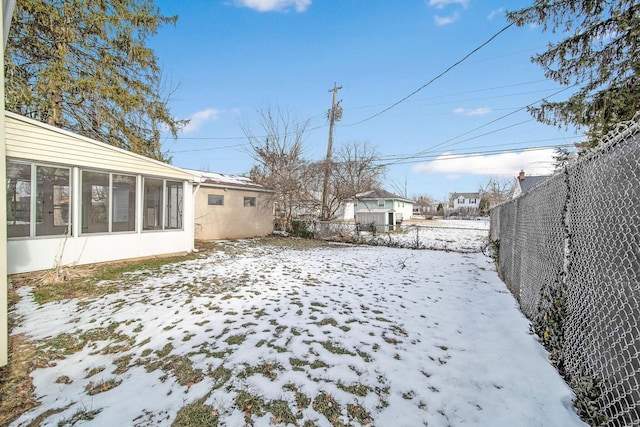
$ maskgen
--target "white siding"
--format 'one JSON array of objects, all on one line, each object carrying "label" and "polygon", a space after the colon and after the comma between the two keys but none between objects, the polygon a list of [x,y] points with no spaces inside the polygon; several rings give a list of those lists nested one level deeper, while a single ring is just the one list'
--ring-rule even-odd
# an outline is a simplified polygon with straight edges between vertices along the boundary
[{"label": "white siding", "polygon": [[135,173],[190,180],[193,176],[185,171],[167,164],[86,138],[9,112],[5,112],[6,122],[6,156],[12,158],[100,169],[111,171]]},{"label": "white siding", "polygon": [[[13,238],[7,241],[7,273],[11,274],[48,269],[60,266],[101,262],[192,251],[194,239],[193,191],[192,186],[193,175],[181,169],[37,122],[11,113],[5,113],[6,125],[6,157],[36,163],[65,165],[72,168],[71,187],[73,192],[71,208],[73,231],[70,236],[27,237]],[[136,231],[119,233],[80,234],[80,209],[79,205],[80,177],[79,169],[95,169],[137,176]],[[181,182],[183,186],[183,230],[172,230],[142,231],[142,180],[146,175]]]}]

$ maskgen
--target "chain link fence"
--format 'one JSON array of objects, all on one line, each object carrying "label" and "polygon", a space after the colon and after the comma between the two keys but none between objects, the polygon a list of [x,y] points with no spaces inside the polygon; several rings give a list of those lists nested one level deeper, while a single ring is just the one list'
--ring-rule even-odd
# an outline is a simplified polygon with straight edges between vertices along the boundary
[{"label": "chain link fence", "polygon": [[576,393],[576,406],[584,420],[593,425],[616,426],[640,426],[640,113],[632,121],[622,124],[594,149],[563,170],[516,199],[498,206],[491,211],[490,239],[497,250],[497,267],[500,275],[519,302],[523,312],[532,322],[534,328],[549,351],[552,361]]}]

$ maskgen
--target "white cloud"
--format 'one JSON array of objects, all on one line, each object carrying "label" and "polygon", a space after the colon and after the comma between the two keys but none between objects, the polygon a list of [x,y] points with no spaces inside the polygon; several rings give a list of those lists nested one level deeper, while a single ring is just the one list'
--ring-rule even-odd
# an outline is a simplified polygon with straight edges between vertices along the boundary
[{"label": "white cloud", "polygon": [[234,4],[239,7],[244,7],[256,10],[260,12],[282,11],[286,11],[293,7],[296,12],[300,13],[305,11],[311,4],[313,0],[234,0]]},{"label": "white cloud", "polygon": [[503,13],[504,9],[504,8],[501,7],[501,8],[491,11],[490,13],[487,17],[488,20],[491,20],[496,16]]},{"label": "white cloud", "polygon": [[462,174],[515,177],[521,169],[529,175],[544,175],[553,173],[554,149],[541,149],[497,154],[472,156],[466,155],[462,156],[446,153],[440,156],[433,161],[421,163],[413,167],[412,172],[420,174],[444,174],[450,177]]},{"label": "white cloud", "polygon": [[478,108],[471,110],[467,110],[461,107],[460,107],[453,110],[455,114],[471,116],[480,116],[488,114],[492,112],[492,108],[484,107]]},{"label": "white cloud", "polygon": [[457,21],[459,17],[459,13],[454,13],[453,15],[444,17],[437,15],[434,16],[434,18],[436,25],[441,26],[448,25],[453,23]]},{"label": "white cloud", "polygon": [[209,108],[195,113],[190,117],[189,122],[183,129],[183,133],[188,133],[193,132],[197,130],[205,123],[211,121],[217,121],[223,111],[213,108]]},{"label": "white cloud", "polygon": [[451,4],[457,4],[461,5],[466,8],[469,2],[469,0],[429,0],[428,5],[432,7],[434,7],[438,9],[442,9],[447,6]]}]

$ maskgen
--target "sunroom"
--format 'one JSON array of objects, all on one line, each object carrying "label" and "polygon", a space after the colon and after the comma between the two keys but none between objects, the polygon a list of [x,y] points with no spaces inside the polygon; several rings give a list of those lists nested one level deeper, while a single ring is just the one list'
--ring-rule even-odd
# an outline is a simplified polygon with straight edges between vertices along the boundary
[{"label": "sunroom", "polygon": [[178,168],[65,131],[6,111],[7,233],[8,274],[49,269],[65,266],[186,252],[193,249],[193,224],[192,175]]}]

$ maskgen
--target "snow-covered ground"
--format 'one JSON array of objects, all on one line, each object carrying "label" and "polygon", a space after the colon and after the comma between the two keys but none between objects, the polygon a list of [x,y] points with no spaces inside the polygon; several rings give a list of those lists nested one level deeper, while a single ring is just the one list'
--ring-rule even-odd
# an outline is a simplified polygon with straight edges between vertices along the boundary
[{"label": "snow-covered ground", "polygon": [[367,233],[362,233],[361,237],[372,244],[419,249],[451,250],[461,252],[479,252],[488,241],[489,225],[489,220],[446,220],[414,221],[410,220],[404,222],[402,226],[402,232],[395,231],[375,234]]},{"label": "snow-covered ground", "polygon": [[[22,320],[12,334],[24,333],[41,342],[55,343],[57,338],[82,337],[82,347],[32,374],[39,406],[25,413],[11,425],[25,426],[40,415],[40,425],[136,426],[185,425],[266,426],[272,425],[483,426],[582,426],[571,404],[573,394],[548,361],[547,354],[529,330],[529,324],[496,274],[490,260],[481,254],[365,246],[335,245],[307,248],[286,245],[279,240],[273,245],[261,241],[223,242],[215,244],[220,250],[204,258],[166,266],[160,275],[138,270],[121,283],[121,291],[91,300],[70,300],[37,306],[29,287],[19,288],[21,298],[14,313]],[[462,248],[468,247],[476,235],[459,227],[448,234]]]}]

